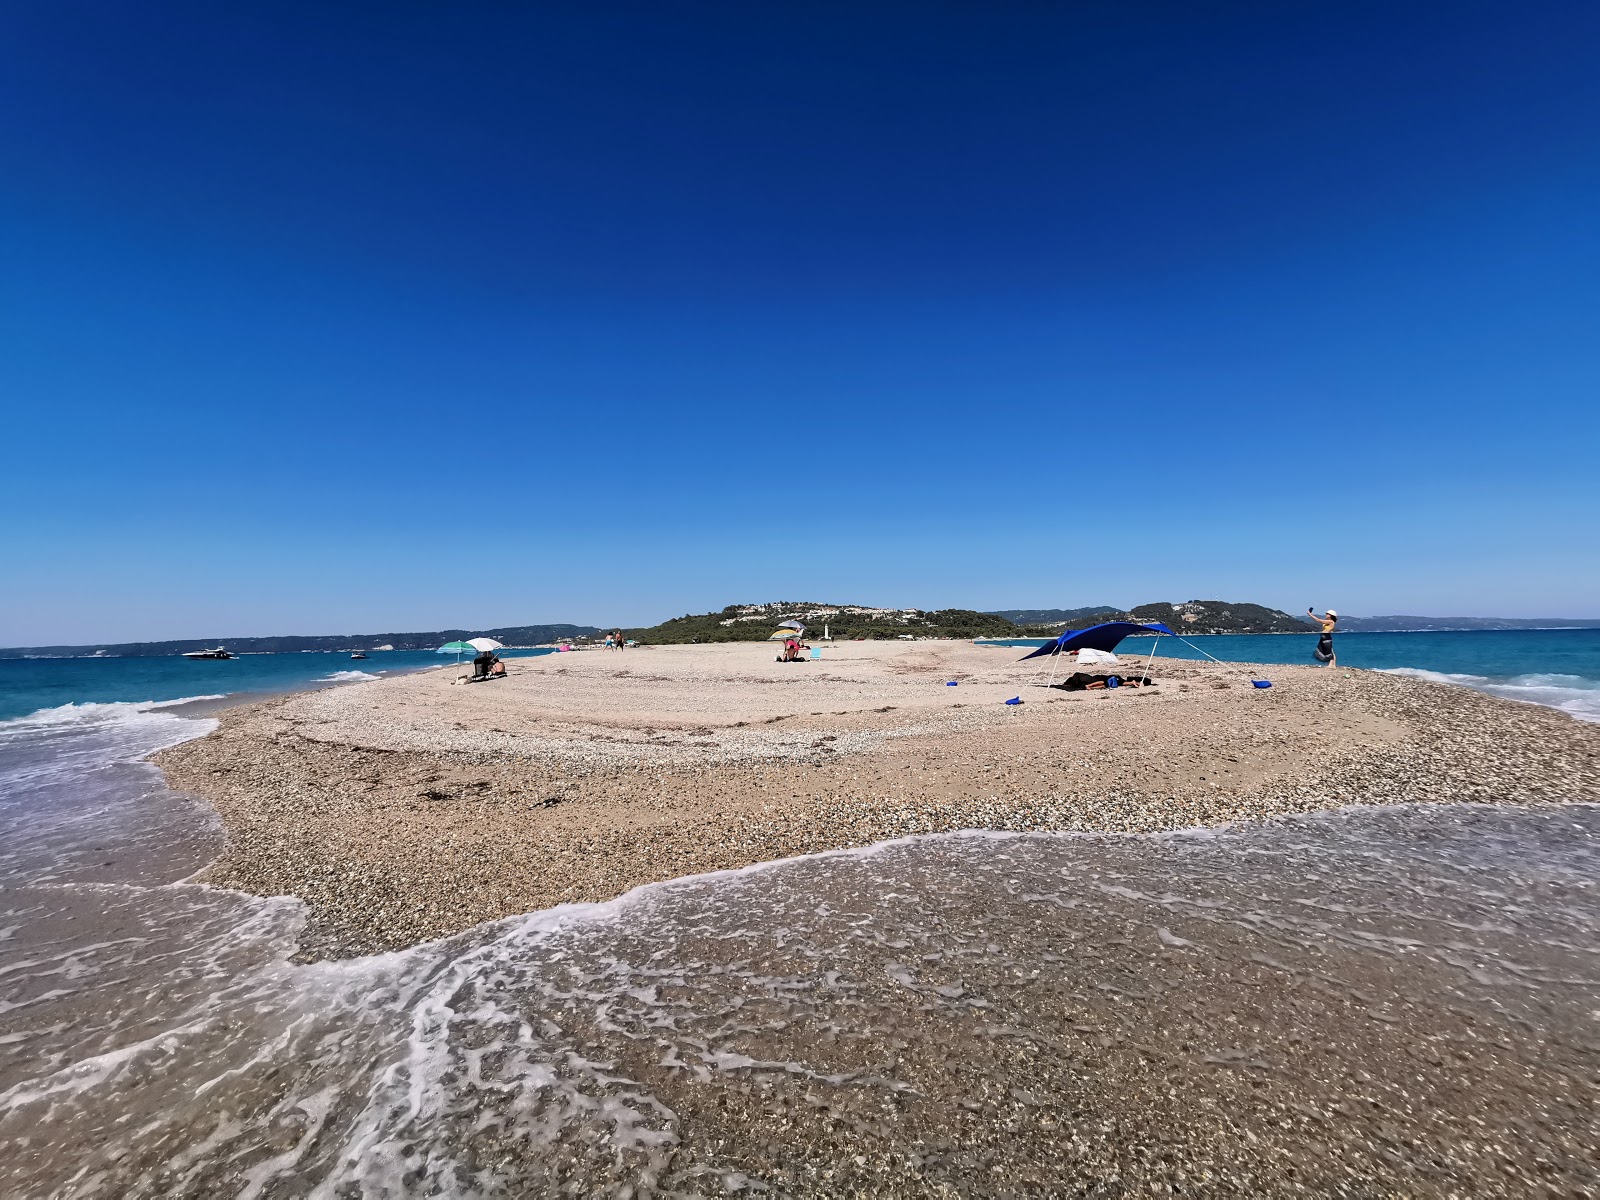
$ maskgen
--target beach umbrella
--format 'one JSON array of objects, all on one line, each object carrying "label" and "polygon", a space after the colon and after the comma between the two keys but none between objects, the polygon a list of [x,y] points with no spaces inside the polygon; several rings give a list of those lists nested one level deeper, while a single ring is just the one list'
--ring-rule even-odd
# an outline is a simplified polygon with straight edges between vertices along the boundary
[{"label": "beach umbrella", "polygon": [[773,634],[769,636],[769,640],[783,641],[791,637],[803,637],[805,628],[804,624],[797,620],[789,620],[781,623]]},{"label": "beach umbrella", "polygon": [[468,641],[450,641],[438,648],[437,653],[454,653],[459,664],[461,655],[465,652],[476,653],[476,648]]},{"label": "beach umbrella", "polygon": [[478,637],[467,640],[466,644],[479,652],[496,650],[504,648],[504,644],[487,637]]}]

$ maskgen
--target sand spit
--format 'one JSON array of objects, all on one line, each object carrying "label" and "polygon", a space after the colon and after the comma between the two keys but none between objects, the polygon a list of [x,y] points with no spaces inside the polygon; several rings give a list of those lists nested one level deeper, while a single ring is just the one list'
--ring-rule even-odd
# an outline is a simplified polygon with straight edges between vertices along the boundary
[{"label": "sand spit", "polygon": [[295,894],[310,907],[301,956],[336,957],[393,949],[565,901],[608,899],[645,882],[913,834],[961,829],[1154,831],[1364,802],[1590,800],[1600,795],[1600,728],[1542,709],[1422,681],[1363,671],[1271,666],[1274,689],[1254,690],[1237,672],[1157,659],[1158,688],[1068,695],[1031,685],[1016,652],[961,643],[851,643],[826,650],[822,661],[779,665],[765,645],[670,647],[513,660],[507,680],[458,687],[453,668],[283,698],[224,713],[218,732],[157,756],[174,785],[206,796],[223,816],[229,843],[205,879],[260,894]]}]

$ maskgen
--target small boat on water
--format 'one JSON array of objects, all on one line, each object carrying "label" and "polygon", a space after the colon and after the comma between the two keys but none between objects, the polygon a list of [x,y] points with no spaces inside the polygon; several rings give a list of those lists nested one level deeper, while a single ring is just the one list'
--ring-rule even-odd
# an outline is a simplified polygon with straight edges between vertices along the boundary
[{"label": "small boat on water", "polygon": [[365,659],[369,656],[365,652],[357,650],[352,652],[349,657],[353,660],[358,660]]},{"label": "small boat on water", "polygon": [[236,656],[221,646],[214,648],[185,652],[181,655],[188,659],[225,660],[234,659]]}]

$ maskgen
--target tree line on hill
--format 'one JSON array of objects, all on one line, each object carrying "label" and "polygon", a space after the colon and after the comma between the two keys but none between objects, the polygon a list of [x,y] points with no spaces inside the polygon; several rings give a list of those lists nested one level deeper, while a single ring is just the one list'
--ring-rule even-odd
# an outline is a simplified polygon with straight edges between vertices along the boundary
[{"label": "tree line on hill", "polygon": [[[885,640],[908,635],[924,638],[1020,637],[1018,626],[1002,617],[970,610],[877,610],[859,606],[777,602],[762,606],[730,605],[721,611],[673,618],[651,627],[624,630],[626,636],[643,644],[676,644],[765,641],[783,621],[797,619],[807,625],[807,638],[821,638],[825,626],[835,640]],[[831,610],[827,616],[817,615],[820,610]]]},{"label": "tree line on hill", "polygon": [[1051,636],[1108,621],[1162,622],[1176,631],[1197,634],[1307,632],[1311,627],[1305,619],[1255,604],[1218,601],[1192,601],[1182,604],[1152,603],[1125,610],[1102,606],[1065,610],[1024,609],[987,612],[959,609],[931,610],[882,610],[859,606],[779,601],[764,605],[730,605],[720,611],[672,618],[654,626],[624,630],[628,637],[642,644],[673,644],[767,641],[784,620],[799,620],[807,626],[806,637],[814,639],[823,635],[824,625],[835,640],[883,640],[903,637],[973,639]]},{"label": "tree line on hill", "polygon": [[1055,636],[1066,630],[1073,630],[1111,621],[1129,621],[1140,624],[1161,623],[1178,633],[1219,634],[1305,633],[1313,627],[1306,617],[1297,616],[1256,604],[1215,600],[1194,600],[1177,604],[1162,602],[1143,604],[1123,611],[1104,607],[1066,611],[1073,614],[1059,619],[1030,623],[1025,626],[1033,636]]},{"label": "tree line on hill", "polygon": [[[1194,601],[1181,605],[1147,604],[1126,611],[1107,606],[1057,610],[1035,609],[1000,610],[998,614],[1040,635],[1055,635],[1061,632],[1111,620],[1161,621],[1178,631],[1183,623],[1194,633],[1245,633],[1300,632],[1310,623],[1307,618],[1256,605],[1209,601]],[[1600,618],[1433,617],[1409,615],[1357,616],[1346,614],[1339,619],[1340,632],[1498,631],[1600,628]]]}]

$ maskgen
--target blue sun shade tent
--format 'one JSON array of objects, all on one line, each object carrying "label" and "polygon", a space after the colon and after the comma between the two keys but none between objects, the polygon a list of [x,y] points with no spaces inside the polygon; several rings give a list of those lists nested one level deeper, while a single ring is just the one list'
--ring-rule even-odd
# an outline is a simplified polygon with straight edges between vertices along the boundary
[{"label": "blue sun shade tent", "polygon": [[1174,636],[1173,632],[1162,623],[1140,624],[1128,622],[1109,622],[1082,630],[1065,632],[1059,638],[1040,647],[1019,661],[1023,661],[1040,656],[1058,654],[1081,649],[1112,651],[1126,637],[1142,633],[1164,634]]}]

